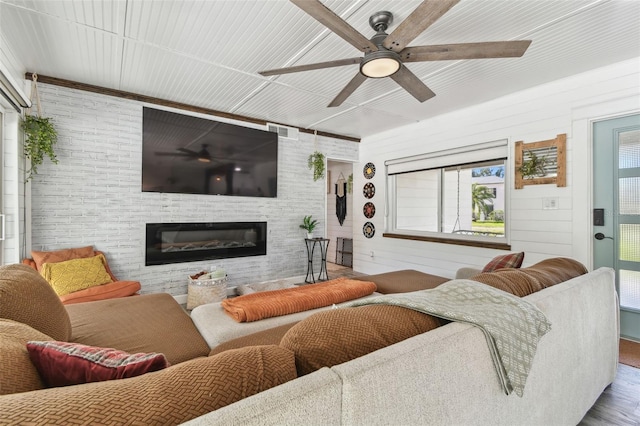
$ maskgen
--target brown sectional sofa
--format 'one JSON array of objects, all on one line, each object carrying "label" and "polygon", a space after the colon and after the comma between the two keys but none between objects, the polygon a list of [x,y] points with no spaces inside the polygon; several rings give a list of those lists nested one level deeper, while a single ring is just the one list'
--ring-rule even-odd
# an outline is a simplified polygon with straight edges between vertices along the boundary
[{"label": "brown sectional sofa", "polygon": [[[617,367],[619,333],[617,300],[613,270],[604,267],[589,273],[579,272],[564,280],[563,259],[553,259],[523,270],[513,290],[521,291],[541,285],[546,287],[522,298],[542,311],[551,323],[551,329],[539,342],[522,397],[505,394],[499,382],[485,336],[477,327],[459,322],[452,322],[331,367],[327,366],[188,422],[189,426],[222,425],[449,425],[577,425],[603,391],[614,379]],[[344,333],[328,321],[318,321],[317,316],[329,315],[333,311],[324,311],[298,323],[286,332],[281,342],[304,323],[323,323],[322,334],[316,329],[308,329],[306,335],[313,334],[319,338],[335,335],[326,342],[338,345],[322,347],[333,356],[335,350],[350,343],[340,339]],[[515,274],[497,271],[492,277],[499,286],[512,282]]]},{"label": "brown sectional sofa", "polygon": [[[520,274],[498,272],[477,278],[497,287],[512,285],[514,293],[540,290],[524,297],[544,312],[553,324],[551,333],[543,337],[523,398],[502,394],[482,333],[467,324],[450,323],[399,307],[372,306],[324,311],[303,320],[224,344],[211,351],[187,315],[169,295],[146,295],[127,298],[128,306],[115,313],[118,300],[86,303],[64,307],[45,299],[40,276],[17,264],[0,268],[0,358],[2,365],[11,365],[0,373],[0,423],[177,424],[193,419],[193,424],[460,424],[472,422],[478,424],[576,424],[614,376],[617,363],[617,316],[613,274],[604,268],[588,274],[577,262],[550,259]],[[112,346],[130,352],[164,352],[173,366],[134,378],[56,388],[43,389],[23,347],[27,340],[48,339],[77,341],[97,346]],[[30,376],[32,389],[16,389],[16,377]],[[16,284],[34,294],[23,297],[15,290]],[[568,410],[565,395],[571,394],[572,405]],[[355,349],[348,344],[361,338]],[[145,327],[159,322],[152,331]],[[588,360],[579,356],[589,352]]]},{"label": "brown sectional sofa", "polygon": [[[0,266],[0,418],[0,424],[178,424],[219,408],[230,403],[295,378],[296,373],[293,353],[277,346],[257,346],[208,357],[210,349],[182,307],[169,294],[154,294],[74,304],[65,307],[45,280],[33,269],[24,265]],[[163,370],[131,378],[53,388],[47,388],[27,354],[26,342],[33,341],[65,341],[106,348],[114,348],[133,353],[164,353],[171,366]],[[255,370],[262,371],[261,375],[252,374]]]}]

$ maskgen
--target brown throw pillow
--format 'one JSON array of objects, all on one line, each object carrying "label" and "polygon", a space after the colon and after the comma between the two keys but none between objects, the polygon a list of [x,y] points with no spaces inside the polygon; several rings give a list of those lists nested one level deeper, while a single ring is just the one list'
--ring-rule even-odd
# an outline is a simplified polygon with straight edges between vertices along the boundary
[{"label": "brown throw pillow", "polygon": [[482,273],[469,278],[472,280],[480,282],[513,294],[520,297],[526,296],[550,286],[558,284],[586,273],[588,272],[586,268],[581,263],[569,258],[549,258],[529,267],[520,269],[505,269],[499,270],[489,273]]},{"label": "brown throw pillow", "polygon": [[0,395],[4,395],[43,389],[44,385],[39,375],[37,370],[30,360],[26,345],[29,340],[52,340],[50,337],[22,323],[9,320],[0,320]]},{"label": "brown throw pillow", "polygon": [[228,351],[215,356],[195,359],[169,368],[120,381],[116,380],[63,387],[18,395],[7,395],[0,398],[0,411],[3,421],[12,424],[68,424],[80,415],[83,423],[100,424],[173,425],[182,423],[296,378],[294,357],[292,352],[277,346],[254,346]]},{"label": "brown throw pillow", "polygon": [[18,264],[0,266],[0,315],[4,318],[24,323],[56,340],[67,341],[71,338],[71,323],[66,309],[53,289],[39,273],[29,266]]},{"label": "brown throw pillow", "polygon": [[545,287],[548,287],[571,279],[589,272],[584,265],[574,259],[557,257],[543,260],[527,268],[522,269],[532,276],[539,280]]},{"label": "brown throw pillow", "polygon": [[40,271],[43,264],[46,263],[55,263],[80,258],[92,257],[95,255],[93,246],[85,246],[87,247],[72,248],[53,251],[31,251],[32,258],[36,264],[37,270]]},{"label": "brown throw pillow", "polygon": [[482,273],[471,277],[471,280],[480,282],[520,297],[523,297],[543,289],[545,286],[535,277],[529,274],[523,269],[503,269],[492,272]]},{"label": "brown throw pillow", "polygon": [[298,375],[308,374],[323,367],[329,367],[346,362],[419,334],[429,331],[441,325],[441,319],[402,307],[387,305],[370,305],[358,307],[333,309],[314,314],[292,327],[283,337],[280,346],[294,351]]}]

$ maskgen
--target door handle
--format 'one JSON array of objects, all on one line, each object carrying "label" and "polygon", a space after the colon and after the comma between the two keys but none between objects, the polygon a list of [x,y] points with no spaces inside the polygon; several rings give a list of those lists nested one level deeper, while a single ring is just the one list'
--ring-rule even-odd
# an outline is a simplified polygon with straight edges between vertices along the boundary
[{"label": "door handle", "polygon": [[615,240],[611,237],[606,236],[602,233],[597,233],[593,236],[598,240],[608,239]]}]

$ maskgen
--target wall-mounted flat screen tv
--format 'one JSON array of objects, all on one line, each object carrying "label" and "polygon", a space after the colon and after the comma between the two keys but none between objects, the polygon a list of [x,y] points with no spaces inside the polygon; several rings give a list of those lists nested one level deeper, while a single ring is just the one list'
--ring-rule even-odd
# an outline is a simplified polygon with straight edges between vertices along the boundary
[{"label": "wall-mounted flat screen tv", "polygon": [[278,137],[277,133],[161,110],[143,107],[142,192],[153,192],[201,194],[258,197],[277,197],[278,147]]}]

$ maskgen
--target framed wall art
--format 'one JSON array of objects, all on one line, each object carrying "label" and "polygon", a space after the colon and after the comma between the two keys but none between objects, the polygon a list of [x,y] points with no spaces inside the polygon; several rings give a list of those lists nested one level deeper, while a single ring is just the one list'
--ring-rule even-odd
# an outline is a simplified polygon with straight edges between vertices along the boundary
[{"label": "framed wall art", "polygon": [[526,185],[555,184],[559,187],[566,187],[566,134],[559,134],[556,138],[547,140],[529,143],[525,143],[522,141],[515,142],[515,189],[521,189]]}]

